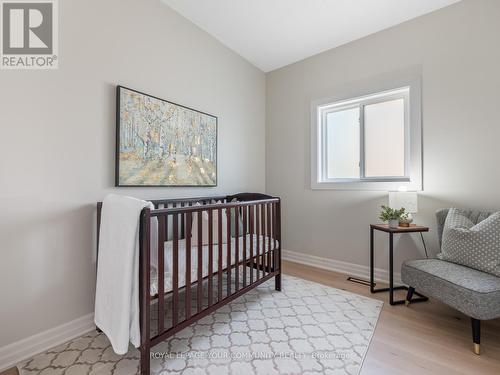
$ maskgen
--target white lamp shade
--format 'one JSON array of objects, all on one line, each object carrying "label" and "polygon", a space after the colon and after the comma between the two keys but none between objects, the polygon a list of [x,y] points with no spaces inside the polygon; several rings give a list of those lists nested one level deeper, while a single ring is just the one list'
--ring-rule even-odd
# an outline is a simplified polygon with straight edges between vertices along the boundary
[{"label": "white lamp shade", "polygon": [[389,207],[396,209],[405,208],[406,212],[413,213],[418,213],[418,201],[416,192],[412,192],[390,191],[389,194]]}]

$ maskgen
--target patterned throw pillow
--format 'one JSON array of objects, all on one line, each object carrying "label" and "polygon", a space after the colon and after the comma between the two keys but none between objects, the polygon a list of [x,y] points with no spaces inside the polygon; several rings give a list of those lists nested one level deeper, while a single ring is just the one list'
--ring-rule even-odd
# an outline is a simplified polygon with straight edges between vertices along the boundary
[{"label": "patterned throw pillow", "polygon": [[[236,237],[236,233],[235,218],[236,214],[234,208],[230,208],[230,221],[231,237]],[[239,236],[243,236],[243,222],[241,210],[239,211],[238,222],[238,232]],[[221,203],[220,199],[219,201],[212,200],[212,204],[219,204]],[[237,201],[236,197],[230,201],[233,202],[237,202]]]},{"label": "patterned throw pillow", "polygon": [[451,208],[448,213],[444,226],[441,252],[437,255],[439,259],[449,261],[495,275],[500,277],[500,212],[496,212],[477,224],[475,224],[467,217],[465,212],[459,209]]},{"label": "patterned throw pillow", "polygon": [[[202,211],[202,218],[201,222],[202,230],[202,245],[209,245],[209,215],[208,211]],[[192,218],[191,241],[191,246],[198,246],[198,214],[193,212]],[[213,244],[219,243],[218,233],[219,223],[218,217],[218,213],[215,209],[212,213],[212,238]],[[222,222],[220,223],[222,231],[222,238],[220,243],[227,243],[227,220],[226,211],[224,208],[222,211]],[[196,203],[195,206],[201,206],[201,203]],[[217,204],[221,204],[220,200]]]}]

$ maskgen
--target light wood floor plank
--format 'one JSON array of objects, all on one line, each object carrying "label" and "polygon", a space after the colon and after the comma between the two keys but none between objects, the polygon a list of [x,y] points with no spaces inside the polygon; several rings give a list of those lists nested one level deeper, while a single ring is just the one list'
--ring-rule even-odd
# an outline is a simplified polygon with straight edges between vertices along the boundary
[{"label": "light wood floor plank", "polygon": [[9,369],[0,373],[0,375],[17,375],[19,374],[17,368],[12,368],[10,369]]},{"label": "light wood floor plank", "polygon": [[[388,293],[370,294],[368,286],[346,281],[346,275],[290,262],[283,261],[283,271],[287,274],[384,301],[384,306],[361,372],[362,375],[395,374],[416,374],[420,375],[433,374],[500,374],[500,319],[482,322],[481,353],[479,357],[472,352],[472,336],[469,318],[455,310],[435,300],[416,304],[406,307],[404,305],[390,306],[388,300]],[[404,298],[405,294],[403,290],[397,294],[398,298]]]}]

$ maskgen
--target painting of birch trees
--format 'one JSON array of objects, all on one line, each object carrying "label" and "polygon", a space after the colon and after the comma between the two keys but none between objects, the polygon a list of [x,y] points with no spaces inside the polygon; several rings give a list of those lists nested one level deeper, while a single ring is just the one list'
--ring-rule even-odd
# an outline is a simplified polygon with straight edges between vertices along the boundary
[{"label": "painting of birch trees", "polygon": [[217,118],[170,102],[153,97],[119,86],[117,94],[119,98],[118,139],[119,143],[117,159],[117,186],[215,186],[217,182]]}]

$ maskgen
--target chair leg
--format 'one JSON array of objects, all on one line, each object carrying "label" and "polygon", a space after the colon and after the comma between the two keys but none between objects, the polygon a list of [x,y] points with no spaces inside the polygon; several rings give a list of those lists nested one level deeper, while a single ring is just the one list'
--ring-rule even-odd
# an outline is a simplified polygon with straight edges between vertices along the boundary
[{"label": "chair leg", "polygon": [[471,318],[472,331],[473,339],[473,349],[475,354],[480,355],[480,327],[481,321],[477,319]]},{"label": "chair leg", "polygon": [[408,289],[407,296],[406,295],[405,305],[408,306],[409,306],[410,303],[412,298],[415,291],[415,288],[414,288],[410,286]]}]

